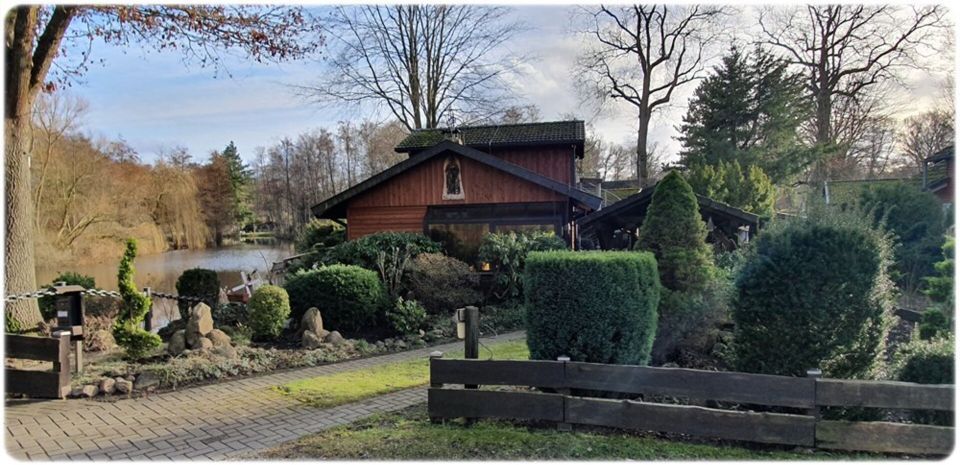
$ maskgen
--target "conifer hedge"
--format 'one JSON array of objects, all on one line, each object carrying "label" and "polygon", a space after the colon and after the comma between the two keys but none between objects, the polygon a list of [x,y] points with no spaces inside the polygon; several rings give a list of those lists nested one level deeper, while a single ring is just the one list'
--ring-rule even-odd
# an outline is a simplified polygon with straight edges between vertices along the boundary
[{"label": "conifer hedge", "polygon": [[657,324],[657,309],[660,293],[660,286],[655,257],[649,252],[592,252],[548,251],[544,252],[532,252],[528,255],[524,272],[524,282],[527,318],[527,340],[532,359],[554,360],[559,356],[569,356],[572,360],[599,363],[648,364]]}]

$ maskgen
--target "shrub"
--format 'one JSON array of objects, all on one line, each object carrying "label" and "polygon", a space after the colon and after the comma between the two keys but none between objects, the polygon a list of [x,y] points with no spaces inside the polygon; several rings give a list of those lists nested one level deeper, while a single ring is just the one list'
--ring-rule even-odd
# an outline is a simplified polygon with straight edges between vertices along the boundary
[{"label": "shrub", "polygon": [[[185,271],[180,275],[175,285],[178,295],[184,296],[197,297],[201,298],[206,305],[213,309],[217,308],[219,300],[220,284],[218,276],[216,272],[212,270],[200,268],[193,268]],[[178,306],[180,313],[182,319],[188,319],[190,314],[190,310],[195,303],[185,301],[178,301]]]},{"label": "shrub", "polygon": [[492,329],[496,332],[500,332],[521,329],[525,327],[525,308],[521,302],[515,301],[509,301],[498,305],[489,305],[482,308],[480,315],[481,330]]},{"label": "shrub", "polygon": [[519,297],[523,292],[523,281],[522,274],[527,255],[533,251],[563,250],[567,248],[562,239],[551,233],[536,231],[526,232],[491,233],[485,236],[479,249],[479,259],[490,264],[495,271],[495,286],[493,290],[493,295],[499,299]]},{"label": "shrub", "polygon": [[342,331],[358,331],[376,324],[385,304],[385,293],[382,283],[375,272],[353,265],[331,265],[312,270],[298,272],[286,282],[285,287],[289,293],[294,321],[299,322],[306,310],[313,306],[320,310],[325,326]]},{"label": "shrub", "polygon": [[[59,273],[49,285],[43,287],[52,287],[59,282],[63,282],[69,285],[78,285],[87,289],[91,289],[95,288],[95,279],[90,276],[75,272],[67,272]],[[55,296],[43,296],[38,299],[38,304],[44,320],[49,320],[56,317]]]},{"label": "shrub", "polygon": [[346,240],[346,230],[340,225],[327,220],[316,219],[312,219],[304,228],[298,237],[295,244],[295,250],[300,253],[303,253],[336,246],[342,243]]},{"label": "shrub", "polygon": [[254,337],[261,339],[270,339],[278,337],[282,331],[290,314],[290,302],[287,292],[281,287],[270,285],[264,285],[255,290],[248,303],[249,314],[248,321]]},{"label": "shrub", "polygon": [[[901,381],[928,384],[954,384],[954,351],[951,338],[936,338],[930,341],[920,340],[915,340],[903,346],[894,357],[893,375],[896,380]],[[952,425],[953,416],[951,412],[934,412],[914,411],[914,421],[922,423],[932,423],[944,425]]]},{"label": "shrub", "polygon": [[248,309],[246,305],[236,302],[225,303],[218,305],[212,308],[212,317],[215,323],[219,326],[236,326],[240,324],[246,324],[248,321]]},{"label": "shrub", "polygon": [[720,334],[720,326],[729,321],[729,300],[731,292],[729,283],[719,280],[714,280],[703,289],[696,291],[680,292],[663,288],[658,308],[659,316],[656,336],[651,355],[651,364],[660,365],[673,362],[684,368],[701,368],[705,366],[714,366],[724,363],[715,357],[714,346]]},{"label": "shrub", "polygon": [[432,314],[450,314],[454,309],[475,304],[480,301],[480,294],[477,289],[479,284],[479,276],[470,270],[469,266],[460,260],[437,253],[424,253],[415,258],[408,267],[405,279],[405,286],[412,292],[417,300]]},{"label": "shrub", "polygon": [[940,249],[946,224],[942,206],[933,194],[922,190],[915,183],[895,182],[893,183],[876,183],[863,187],[858,198],[859,207],[871,216],[875,224],[881,225],[895,235],[899,244],[894,254],[895,262],[896,280],[902,289],[913,290],[919,287],[922,277],[931,275],[934,271],[933,265],[940,256]]},{"label": "shrub", "polygon": [[532,252],[527,258],[525,271],[527,339],[532,359],[554,360],[559,356],[569,356],[572,360],[601,363],[634,364],[648,363],[657,323],[657,306],[660,294],[660,287],[654,256],[649,253],[623,252],[586,252],[552,251],[548,252]]},{"label": "shrub", "polygon": [[943,260],[933,264],[937,275],[924,278],[926,286],[925,293],[943,310],[952,312],[954,305],[954,263],[953,259],[955,239],[951,236],[948,236],[942,247],[942,252]]},{"label": "shrub", "polygon": [[650,251],[655,255],[662,285],[674,291],[684,291],[700,289],[708,284],[713,272],[713,256],[710,248],[706,243],[707,230],[699,212],[699,205],[696,197],[690,186],[677,171],[672,171],[657,184],[640,231],[636,249]]},{"label": "shrub", "polygon": [[826,376],[840,378],[857,378],[866,376],[882,350],[887,322],[886,316],[892,308],[892,286],[887,275],[890,246],[889,238],[858,215],[837,211],[813,210],[808,217],[786,220],[772,224],[753,241],[737,277],[733,317],[736,324],[736,344],[737,364],[740,371],[799,376],[807,369],[821,366]]},{"label": "shrub", "polygon": [[425,309],[415,300],[406,300],[401,297],[399,297],[392,306],[387,309],[386,314],[386,318],[393,330],[402,335],[413,334],[423,327],[427,317]]},{"label": "shrub", "polygon": [[144,318],[151,308],[151,302],[150,298],[138,291],[134,279],[135,270],[134,263],[137,253],[137,244],[135,240],[129,238],[126,243],[126,250],[119,265],[118,276],[118,286],[122,302],[118,317],[113,326],[113,335],[116,343],[124,349],[127,357],[131,359],[141,358],[161,345],[161,340],[159,336],[146,331],[141,328]]},{"label": "shrub", "polygon": [[355,240],[345,242],[333,248],[326,259],[325,264],[339,263],[358,266],[376,271],[379,252],[396,249],[401,253],[414,257],[422,253],[435,253],[440,251],[440,245],[420,233],[396,232],[384,232],[364,236]]},{"label": "shrub", "polygon": [[946,316],[943,312],[938,309],[932,308],[923,313],[917,326],[918,336],[920,340],[930,340],[937,337],[948,336],[952,328]]}]

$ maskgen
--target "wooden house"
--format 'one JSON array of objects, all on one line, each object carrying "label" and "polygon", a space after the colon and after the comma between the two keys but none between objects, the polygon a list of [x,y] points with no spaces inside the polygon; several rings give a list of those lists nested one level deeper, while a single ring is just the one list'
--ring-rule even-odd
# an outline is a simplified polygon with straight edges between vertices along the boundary
[{"label": "wooden house", "polygon": [[581,120],[539,123],[462,127],[451,129],[431,129],[414,131],[394,149],[398,152],[409,154],[407,159],[314,206],[313,215],[346,224],[348,240],[383,231],[419,232],[435,238],[453,239],[468,250],[475,250],[486,233],[519,230],[542,230],[554,232],[572,245],[576,236],[576,220],[601,206],[601,198],[576,189],[576,160],[584,156],[584,125]]}]

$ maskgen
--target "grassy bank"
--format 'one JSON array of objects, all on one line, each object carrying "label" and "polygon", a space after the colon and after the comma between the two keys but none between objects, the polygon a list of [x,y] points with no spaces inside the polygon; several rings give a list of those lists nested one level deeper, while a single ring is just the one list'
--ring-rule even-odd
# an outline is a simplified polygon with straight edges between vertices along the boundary
[{"label": "grassy bank", "polygon": [[[352,402],[404,389],[429,384],[428,358],[421,358],[402,362],[393,363],[301,380],[276,387],[274,390],[311,406],[325,408]],[[481,347],[481,358],[492,358],[501,360],[518,359],[527,359],[529,355],[525,340],[520,340],[488,345],[488,351]],[[463,358],[462,351],[445,354],[445,358]]]},{"label": "grassy bank", "polygon": [[433,425],[427,418],[425,404],[398,412],[375,416],[356,423],[302,438],[262,453],[258,458],[266,459],[403,460],[566,460],[812,460],[841,460],[857,458],[880,459],[885,457],[820,451],[801,452],[775,447],[757,447],[705,442],[692,442],[659,438],[654,436],[611,431],[589,431],[559,432],[551,425],[532,426],[500,421],[479,421],[468,428],[457,422]]}]

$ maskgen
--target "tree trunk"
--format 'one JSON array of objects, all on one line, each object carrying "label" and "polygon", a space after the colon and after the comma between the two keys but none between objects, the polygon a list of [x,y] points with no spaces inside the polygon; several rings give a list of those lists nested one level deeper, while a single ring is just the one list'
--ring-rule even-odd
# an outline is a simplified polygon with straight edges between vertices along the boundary
[{"label": "tree trunk", "polygon": [[638,120],[638,132],[636,157],[636,170],[638,179],[638,183],[641,188],[647,187],[649,183],[648,166],[648,155],[647,148],[648,130],[650,119],[650,115],[641,110]]},{"label": "tree trunk", "polygon": [[[9,114],[5,119],[5,156],[6,194],[5,283],[5,294],[28,292],[36,289],[36,282],[33,234],[34,208],[30,183],[29,150],[30,130],[29,119]],[[42,320],[36,299],[30,299],[6,304],[7,328],[34,329]],[[30,114],[25,110],[15,113],[21,115]]]}]

